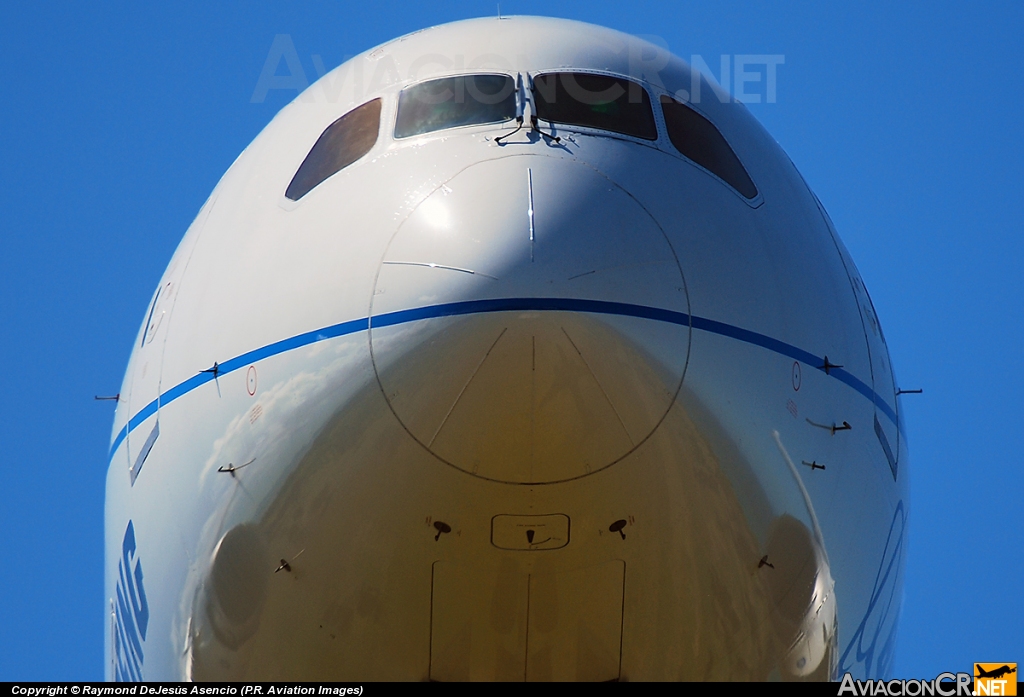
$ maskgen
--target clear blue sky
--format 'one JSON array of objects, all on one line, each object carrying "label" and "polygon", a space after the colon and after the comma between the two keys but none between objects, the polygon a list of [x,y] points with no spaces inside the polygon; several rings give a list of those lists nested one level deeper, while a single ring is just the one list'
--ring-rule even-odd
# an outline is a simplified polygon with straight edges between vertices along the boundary
[{"label": "clear blue sky", "polygon": [[[932,677],[942,670],[968,670],[973,661],[1024,661],[1024,519],[1020,504],[1024,490],[1024,372],[1018,366],[1024,347],[1024,236],[1020,187],[1024,178],[1024,5],[1017,3],[578,2],[503,0],[502,13],[569,17],[654,37],[683,57],[700,53],[716,72],[722,54],[781,54],[776,102],[750,108],[790,155],[830,212],[866,281],[885,329],[900,385],[926,391],[903,400],[911,447],[912,483],[909,558],[895,673],[903,677]],[[0,545],[0,680],[101,679],[105,604],[102,585],[103,497],[112,407],[91,398],[118,391],[132,343],[151,293],[182,234],[225,169],[295,92],[272,91],[262,104],[250,101],[275,34],[289,34],[311,80],[317,53],[329,68],[378,43],[425,26],[497,12],[495,2],[397,3],[387,8],[368,2],[246,3],[0,3]]]}]

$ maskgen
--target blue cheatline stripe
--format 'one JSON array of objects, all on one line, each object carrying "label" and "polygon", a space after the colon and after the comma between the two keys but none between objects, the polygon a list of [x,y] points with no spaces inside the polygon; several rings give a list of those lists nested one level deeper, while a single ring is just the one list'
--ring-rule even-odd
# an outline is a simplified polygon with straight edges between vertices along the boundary
[{"label": "blue cheatline stripe", "polygon": [[[685,326],[734,339],[764,348],[818,369],[825,363],[823,358],[771,337],[714,320],[654,307],[623,303],[566,298],[508,298],[457,302],[391,312],[373,317],[348,321],[291,337],[248,352],[218,364],[217,376],[228,374],[263,359],[321,341],[367,330],[370,326],[385,327],[434,318],[494,312],[523,311],[563,311],[623,316],[646,319]],[[158,404],[164,406],[215,378],[213,372],[200,372],[166,391],[135,414],[116,436],[110,448],[110,458],[128,434],[157,411]],[[828,375],[846,384],[868,399],[896,425],[898,419],[893,409],[866,384],[842,368],[831,368]]]},{"label": "blue cheatline stripe", "polygon": [[[694,329],[699,329],[731,338],[762,347],[818,369],[823,369],[824,359],[794,346],[762,334],[705,318],[692,316],[692,325]],[[870,401],[898,427],[896,413],[870,386],[842,368],[830,368],[827,374],[852,388]]]}]

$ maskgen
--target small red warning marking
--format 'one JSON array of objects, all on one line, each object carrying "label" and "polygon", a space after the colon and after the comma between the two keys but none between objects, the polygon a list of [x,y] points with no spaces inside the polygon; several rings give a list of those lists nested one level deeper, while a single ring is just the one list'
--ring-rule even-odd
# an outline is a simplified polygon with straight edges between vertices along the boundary
[{"label": "small red warning marking", "polygon": [[249,366],[247,373],[247,391],[250,396],[254,396],[256,394],[257,386],[257,374],[255,366]]}]

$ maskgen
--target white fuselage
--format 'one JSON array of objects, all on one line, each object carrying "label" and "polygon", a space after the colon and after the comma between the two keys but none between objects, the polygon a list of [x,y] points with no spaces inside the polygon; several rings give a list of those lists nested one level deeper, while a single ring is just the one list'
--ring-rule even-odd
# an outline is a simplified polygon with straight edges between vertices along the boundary
[{"label": "white fuselage", "polygon": [[[887,349],[863,283],[825,213],[788,158],[740,104],[723,98],[663,50],[617,32],[563,20],[516,18],[461,21],[404,37],[355,58],[329,74],[279,114],[226,172],[176,251],[147,312],[127,370],[115,419],[107,485],[108,676],[112,679],[578,680],[827,679],[845,671],[876,678],[890,671],[901,592],[907,492],[907,456]],[[394,138],[398,94],[430,78],[485,72],[520,80],[568,66],[580,72],[628,78],[648,91],[657,121],[656,140],[543,121],[518,131],[514,120],[444,129],[406,138]],[[369,152],[293,201],[284,193],[315,142],[338,117],[379,97],[380,133]],[[720,131],[758,188],[747,197],[673,148],[658,100],[685,92],[692,106]]]}]

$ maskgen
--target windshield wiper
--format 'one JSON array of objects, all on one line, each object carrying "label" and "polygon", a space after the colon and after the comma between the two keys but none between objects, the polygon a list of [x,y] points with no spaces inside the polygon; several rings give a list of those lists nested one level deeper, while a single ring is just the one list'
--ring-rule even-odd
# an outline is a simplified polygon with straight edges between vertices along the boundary
[{"label": "windshield wiper", "polygon": [[528,103],[530,107],[529,123],[531,132],[536,132],[548,142],[556,144],[561,142],[561,138],[545,131],[539,126],[533,94],[533,88],[532,77],[528,76],[524,82],[521,72],[517,75],[516,92],[516,119],[517,125],[516,129],[495,139],[496,144],[503,145],[502,141],[519,132],[523,127],[526,120],[525,115],[525,108]]},{"label": "windshield wiper", "polygon": [[511,136],[517,133],[522,129],[524,121],[525,102],[526,100],[523,85],[522,74],[518,73],[516,81],[516,114],[515,119],[517,123],[517,128],[511,132],[495,138],[495,142],[500,145],[502,140]]}]

